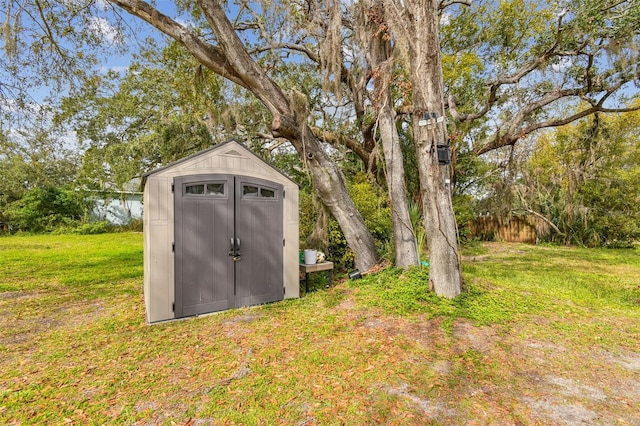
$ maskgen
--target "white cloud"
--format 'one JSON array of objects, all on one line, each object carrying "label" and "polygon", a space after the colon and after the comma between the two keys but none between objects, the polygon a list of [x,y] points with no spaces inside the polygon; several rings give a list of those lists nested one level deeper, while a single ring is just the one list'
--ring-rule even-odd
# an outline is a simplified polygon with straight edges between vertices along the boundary
[{"label": "white cloud", "polygon": [[[86,0],[58,0],[62,5],[63,7],[73,9],[85,9],[88,5]],[[109,4],[108,0],[93,0],[91,6],[96,8],[98,10],[104,11],[108,10],[113,9],[113,6]]]},{"label": "white cloud", "polygon": [[191,20],[190,20],[178,18],[176,19],[175,19],[177,23],[187,28],[194,28],[196,27],[194,22]]},{"label": "white cloud", "polygon": [[553,70],[557,72],[561,72],[565,70],[570,66],[572,62],[569,58],[561,58],[557,63],[553,63],[551,66]]},{"label": "white cloud", "polygon": [[26,102],[22,103],[13,98],[3,97],[0,101],[0,112],[10,114],[24,113],[35,116],[47,111],[45,109],[42,105],[35,102]]},{"label": "white cloud", "polygon": [[103,39],[109,42],[113,42],[117,40],[119,36],[117,29],[108,22],[105,18],[97,17],[91,17],[90,20],[89,27],[96,35],[100,35]]},{"label": "white cloud", "polygon": [[103,10],[107,10],[109,7],[108,2],[105,0],[96,0],[95,3],[95,5],[99,7]]},{"label": "white cloud", "polygon": [[99,71],[101,74],[105,74],[109,72],[110,71],[115,72],[121,74],[126,73],[129,69],[129,65],[125,64],[126,65],[105,65],[100,67]]}]

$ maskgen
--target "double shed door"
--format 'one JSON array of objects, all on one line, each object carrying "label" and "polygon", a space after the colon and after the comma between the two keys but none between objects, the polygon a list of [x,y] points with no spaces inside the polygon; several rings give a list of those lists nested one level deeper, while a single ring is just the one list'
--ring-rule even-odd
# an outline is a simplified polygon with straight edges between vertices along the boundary
[{"label": "double shed door", "polygon": [[194,175],[174,178],[175,220],[175,316],[177,318],[276,301],[283,299],[283,185],[252,177],[229,175]]}]

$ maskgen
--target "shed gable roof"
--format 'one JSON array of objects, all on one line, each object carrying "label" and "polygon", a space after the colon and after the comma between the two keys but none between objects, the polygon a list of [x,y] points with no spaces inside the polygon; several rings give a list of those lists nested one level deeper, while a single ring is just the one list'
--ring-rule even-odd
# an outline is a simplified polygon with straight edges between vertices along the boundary
[{"label": "shed gable roof", "polygon": [[[240,159],[244,158],[249,159],[276,172],[298,186],[293,180],[269,163],[261,158],[235,139],[232,139],[213,146],[158,168],[147,173],[143,174],[143,187],[146,182],[147,178],[158,173],[169,171],[178,167],[184,166],[188,169],[197,169],[198,165],[207,161],[214,156],[236,157]],[[187,165],[190,161],[193,164]]]}]

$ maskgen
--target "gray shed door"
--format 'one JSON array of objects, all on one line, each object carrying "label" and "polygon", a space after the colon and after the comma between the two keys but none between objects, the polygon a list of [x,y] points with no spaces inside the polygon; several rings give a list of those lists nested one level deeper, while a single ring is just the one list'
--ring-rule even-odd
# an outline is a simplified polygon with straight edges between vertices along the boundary
[{"label": "gray shed door", "polygon": [[228,175],[195,175],[174,178],[175,205],[175,317],[179,318],[238,307],[283,300],[283,188],[280,184],[256,178]]}]

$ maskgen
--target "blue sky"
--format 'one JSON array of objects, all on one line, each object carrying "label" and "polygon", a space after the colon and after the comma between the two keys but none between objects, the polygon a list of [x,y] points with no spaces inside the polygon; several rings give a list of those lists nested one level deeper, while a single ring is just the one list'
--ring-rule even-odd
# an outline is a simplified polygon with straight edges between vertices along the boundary
[{"label": "blue sky", "polygon": [[[121,72],[126,71],[132,60],[132,53],[139,51],[147,36],[160,40],[163,36],[156,29],[123,11],[119,11],[118,15],[124,20],[126,32],[119,34],[114,24],[116,17],[110,6],[102,0],[97,1],[90,17],[86,20],[79,20],[73,23],[76,32],[87,30],[100,37],[103,43],[99,50],[88,51],[96,54],[99,62],[94,72],[103,74],[110,70]],[[57,96],[64,95],[68,92],[64,84],[61,89],[46,85],[34,85],[25,89],[23,93],[16,89],[14,81],[4,68],[0,66],[0,111],[5,116],[0,118],[0,127],[14,137],[18,137],[19,131],[36,121],[31,117],[38,113],[47,102],[47,98],[52,95]],[[28,29],[20,34],[22,40],[27,43],[40,37],[39,31],[43,26],[29,19],[29,14],[23,13],[20,17],[22,27]],[[158,1],[157,5],[160,10],[175,17],[176,13],[173,1]],[[25,67],[20,70],[24,82],[35,81],[31,76],[37,76],[37,70]],[[74,47],[73,41],[57,38],[63,48],[77,54],[78,49]],[[2,64],[7,64],[10,57],[3,52]],[[4,38],[0,38],[0,51],[6,47]],[[18,109],[19,104],[24,104],[24,108]],[[28,53],[27,47],[20,50]],[[73,140],[73,134],[68,137]],[[4,15],[0,21],[5,20]],[[66,0],[73,2],[77,0]]]}]

